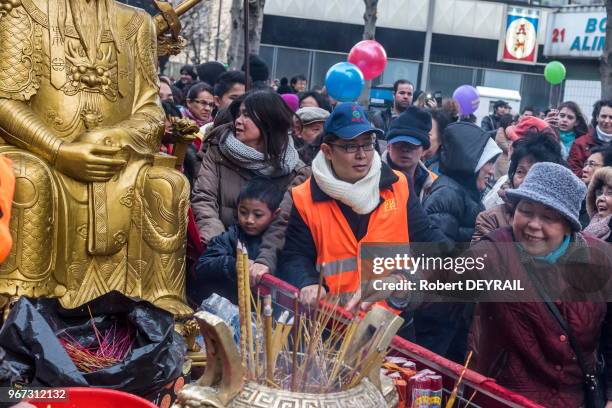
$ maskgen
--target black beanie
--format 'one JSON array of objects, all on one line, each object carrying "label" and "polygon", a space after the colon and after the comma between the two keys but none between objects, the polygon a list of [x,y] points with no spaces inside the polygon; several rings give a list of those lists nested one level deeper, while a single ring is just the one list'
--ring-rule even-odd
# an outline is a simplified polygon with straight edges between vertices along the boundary
[{"label": "black beanie", "polygon": [[209,61],[198,65],[196,68],[199,79],[213,87],[215,86],[220,75],[227,71],[224,65],[218,62],[214,61]]},{"label": "black beanie", "polygon": [[[390,123],[386,136],[387,141],[390,145],[395,138],[398,141],[403,141],[400,137],[408,137],[419,140],[424,149],[428,149],[430,146],[429,133],[431,130],[432,124],[431,113],[413,106],[410,106],[402,113]],[[410,141],[406,140],[405,141],[410,143]]]},{"label": "black beanie", "polygon": [[[265,62],[258,55],[252,54],[249,57],[249,62],[250,76],[253,82],[262,81],[267,81],[269,77],[269,71],[268,67]],[[246,67],[244,63],[241,70],[246,71]]]}]

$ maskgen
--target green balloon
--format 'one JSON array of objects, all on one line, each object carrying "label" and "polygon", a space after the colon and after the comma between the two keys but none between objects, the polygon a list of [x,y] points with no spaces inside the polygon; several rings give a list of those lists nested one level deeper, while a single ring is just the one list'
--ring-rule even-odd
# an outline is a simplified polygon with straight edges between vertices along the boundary
[{"label": "green balloon", "polygon": [[561,62],[557,61],[552,61],[546,65],[544,70],[544,74],[546,81],[553,85],[560,84],[565,79],[566,75],[566,68]]}]

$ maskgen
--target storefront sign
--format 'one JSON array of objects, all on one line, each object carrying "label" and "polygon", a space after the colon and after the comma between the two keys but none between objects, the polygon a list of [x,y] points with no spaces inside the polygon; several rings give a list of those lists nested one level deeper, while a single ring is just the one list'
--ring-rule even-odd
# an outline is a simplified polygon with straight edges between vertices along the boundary
[{"label": "storefront sign", "polygon": [[540,16],[540,10],[522,7],[508,6],[499,48],[498,60],[506,62],[525,64],[536,64],[538,49],[537,44]]},{"label": "storefront sign", "polygon": [[583,10],[585,11],[554,13],[550,15],[547,27],[547,32],[544,50],[544,55],[548,57],[564,57],[597,58],[601,56],[604,46],[605,41],[607,20],[605,10],[603,7],[594,10],[590,7]]}]

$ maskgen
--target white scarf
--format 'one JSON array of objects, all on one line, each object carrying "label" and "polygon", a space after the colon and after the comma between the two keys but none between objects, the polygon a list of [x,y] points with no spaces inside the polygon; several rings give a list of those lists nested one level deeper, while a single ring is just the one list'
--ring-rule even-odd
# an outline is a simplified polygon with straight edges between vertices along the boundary
[{"label": "white scarf", "polygon": [[367,175],[355,183],[349,183],[338,179],[334,173],[331,164],[325,157],[322,151],[319,151],[312,162],[311,167],[313,176],[317,184],[321,189],[325,193],[332,198],[337,200],[345,204],[358,214],[368,214],[374,210],[378,205],[380,201],[380,192],[379,185],[381,174],[381,168],[382,164],[379,154],[375,152],[370,169]]},{"label": "white scarf", "polygon": [[598,125],[596,128],[597,135],[599,140],[605,143],[609,143],[612,142],[612,134],[609,134],[602,131]]}]

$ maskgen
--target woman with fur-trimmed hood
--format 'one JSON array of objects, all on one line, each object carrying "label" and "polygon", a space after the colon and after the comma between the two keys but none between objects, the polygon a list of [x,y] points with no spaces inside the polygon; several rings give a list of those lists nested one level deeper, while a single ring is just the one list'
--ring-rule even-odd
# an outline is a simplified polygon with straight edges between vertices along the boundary
[{"label": "woman with fur-trimmed hood", "polygon": [[601,168],[595,173],[589,186],[586,201],[588,214],[592,218],[589,224],[584,230],[584,232],[590,234],[608,242],[612,242],[612,167],[607,166]]}]

